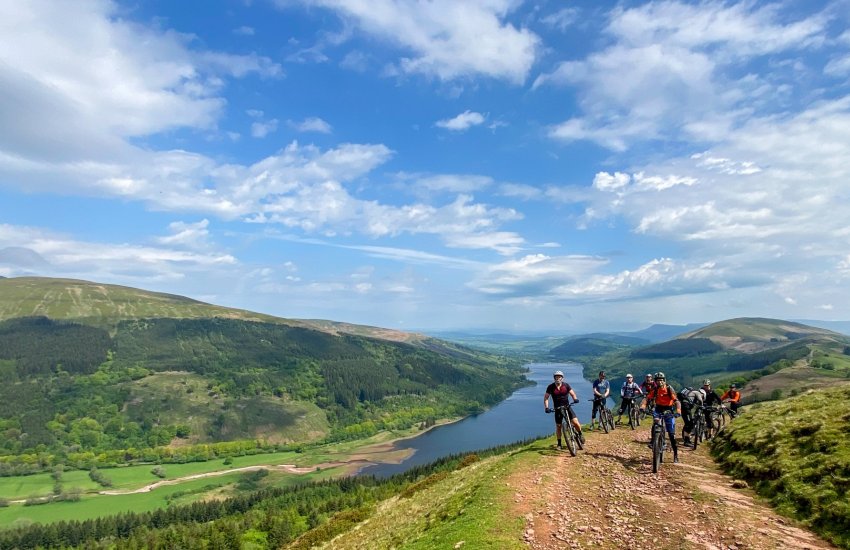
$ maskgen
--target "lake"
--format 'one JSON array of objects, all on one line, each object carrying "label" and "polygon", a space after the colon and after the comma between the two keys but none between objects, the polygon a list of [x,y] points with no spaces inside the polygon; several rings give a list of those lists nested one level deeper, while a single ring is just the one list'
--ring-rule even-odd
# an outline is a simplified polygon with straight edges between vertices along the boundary
[{"label": "lake", "polygon": [[562,370],[565,375],[565,381],[573,387],[580,401],[574,409],[582,423],[589,423],[592,406],[592,384],[582,377],[582,365],[575,363],[534,363],[526,365],[530,370],[526,377],[537,384],[518,390],[496,406],[480,414],[468,417],[458,422],[434,428],[418,436],[397,442],[394,449],[412,449],[413,455],[398,464],[379,464],[363,468],[360,473],[384,477],[403,472],[412,467],[430,463],[449,454],[479,450],[514,442],[529,438],[551,435],[554,443],[554,414],[544,414],[543,397],[547,385],[553,381],[553,371]]}]

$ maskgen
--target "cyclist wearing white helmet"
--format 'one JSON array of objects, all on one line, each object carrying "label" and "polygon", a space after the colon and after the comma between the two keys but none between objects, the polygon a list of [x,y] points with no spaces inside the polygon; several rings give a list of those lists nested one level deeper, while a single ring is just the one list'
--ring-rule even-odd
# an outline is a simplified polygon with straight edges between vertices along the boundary
[{"label": "cyclist wearing white helmet", "polygon": [[617,423],[621,423],[621,418],[623,414],[629,415],[632,408],[634,408],[634,401],[636,397],[643,394],[643,393],[639,385],[635,383],[632,374],[627,374],[626,379],[621,388],[621,404],[618,413]]},{"label": "cyclist wearing white helmet", "polygon": [[[562,440],[561,423],[563,419],[563,409],[558,408],[569,404],[569,399],[571,396],[574,402],[578,402],[577,396],[571,386],[563,381],[564,375],[562,371],[558,370],[553,373],[554,382],[547,387],[544,396],[544,408],[546,413],[553,412],[549,407],[549,398],[552,397],[555,416],[557,443],[558,449],[563,449],[562,444]],[[579,435],[580,440],[584,445],[584,437],[582,433],[581,425],[571,407],[566,407],[570,420],[577,431]]]}]

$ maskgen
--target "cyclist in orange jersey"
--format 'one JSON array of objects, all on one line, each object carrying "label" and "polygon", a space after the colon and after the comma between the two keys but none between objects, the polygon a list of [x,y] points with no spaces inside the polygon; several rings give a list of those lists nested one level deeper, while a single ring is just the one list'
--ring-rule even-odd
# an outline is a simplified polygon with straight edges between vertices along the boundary
[{"label": "cyclist in orange jersey", "polygon": [[[653,417],[661,416],[665,412],[675,410],[675,416],[664,416],[664,420],[665,428],[668,433],[674,456],[674,463],[678,463],[678,448],[675,436],[675,417],[681,417],[681,404],[678,399],[674,389],[666,384],[666,375],[662,372],[657,372],[654,377],[656,387],[650,391],[647,400],[654,400],[654,406]],[[646,400],[641,405],[641,410],[645,409]]]}]

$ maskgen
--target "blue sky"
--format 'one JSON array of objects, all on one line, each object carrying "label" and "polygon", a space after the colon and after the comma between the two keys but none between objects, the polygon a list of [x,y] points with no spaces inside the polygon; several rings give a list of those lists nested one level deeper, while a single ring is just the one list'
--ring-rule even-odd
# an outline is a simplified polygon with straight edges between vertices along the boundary
[{"label": "blue sky", "polygon": [[216,2],[33,1],[0,1],[0,276],[70,277],[181,294],[213,303],[295,318],[321,318],[410,330],[473,329],[562,332],[639,329],[653,323],[708,322],[743,316],[847,320],[850,312],[850,2],[596,2],[497,0],[223,0]]}]

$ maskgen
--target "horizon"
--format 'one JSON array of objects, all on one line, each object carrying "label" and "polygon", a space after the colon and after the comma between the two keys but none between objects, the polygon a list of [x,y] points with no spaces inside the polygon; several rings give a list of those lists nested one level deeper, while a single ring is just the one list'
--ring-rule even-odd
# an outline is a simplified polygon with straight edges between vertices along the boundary
[{"label": "horizon", "polygon": [[819,0],[808,3],[645,1],[556,3],[549,0],[376,1],[367,9],[353,0],[227,0],[198,10],[184,3],[111,1],[55,2],[41,0],[0,5],[0,77],[5,92],[0,114],[0,275],[72,278],[186,296],[204,302],[287,318],[328,320],[418,332],[478,330],[513,333],[633,332],[654,324],[683,325],[745,317],[843,322],[850,317],[850,229],[839,213],[850,204],[850,19],[845,0]]}]

